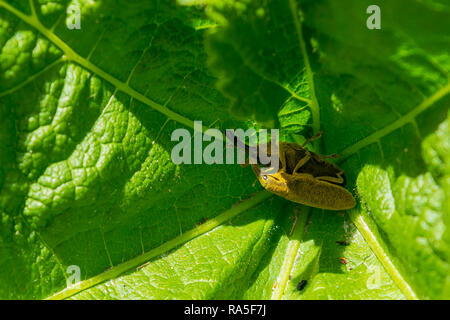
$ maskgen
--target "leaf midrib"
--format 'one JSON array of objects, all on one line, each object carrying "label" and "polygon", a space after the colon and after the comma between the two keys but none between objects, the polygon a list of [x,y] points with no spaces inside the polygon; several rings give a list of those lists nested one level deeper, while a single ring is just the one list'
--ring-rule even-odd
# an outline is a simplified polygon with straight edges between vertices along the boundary
[{"label": "leaf midrib", "polygon": [[[310,210],[306,210],[306,212],[301,213],[301,216],[294,223],[292,237],[290,237],[286,253],[284,259],[277,281],[278,284],[270,299],[275,299],[280,300],[285,292],[289,279],[289,275],[291,274],[298,251],[305,232],[305,230]],[[296,2],[292,0],[286,0],[289,1],[289,6],[296,30],[295,29],[305,67],[309,92],[311,99],[309,103],[312,115],[312,126],[314,134],[320,132],[320,109],[318,101],[316,97],[313,73],[310,64],[302,29],[301,21],[299,19]]]},{"label": "leaf midrib", "polygon": [[213,229],[219,226],[225,222],[248,210],[263,201],[273,196],[273,194],[265,190],[263,190],[242,202],[200,225],[170,240],[159,246],[132,259],[108,269],[108,270],[86,280],[79,282],[72,287],[69,287],[51,296],[47,299],[65,299],[91,287],[98,284],[114,278],[134,268],[138,268],[152,259],[175,248],[180,245]]},{"label": "leaf midrib", "polygon": [[394,264],[392,260],[382,247],[377,238],[381,238],[376,231],[376,228],[373,226],[374,222],[372,218],[363,211],[354,209],[348,213],[351,219],[375,255],[382,264],[385,269],[402,293],[410,300],[418,300],[417,294],[413,290],[401,274]]},{"label": "leaf midrib", "polygon": [[312,125],[314,133],[318,133],[320,130],[320,110],[318,102],[315,91],[314,78],[309,59],[306,47],[306,44],[304,40],[301,22],[299,19],[299,13],[296,2],[293,0],[288,0],[291,13],[295,25],[298,41],[301,49],[301,53],[304,61],[311,99],[310,105],[312,114]]},{"label": "leaf midrib", "polygon": [[444,86],[442,87],[432,95],[425,99],[416,107],[406,114],[400,117],[395,121],[388,125],[376,131],[370,135],[364,138],[340,152],[342,156],[341,162],[342,161],[354,154],[363,148],[369,145],[378,141],[385,136],[411,122],[421,113],[426,110],[430,107],[436,102],[445,96],[450,93],[450,81]]}]

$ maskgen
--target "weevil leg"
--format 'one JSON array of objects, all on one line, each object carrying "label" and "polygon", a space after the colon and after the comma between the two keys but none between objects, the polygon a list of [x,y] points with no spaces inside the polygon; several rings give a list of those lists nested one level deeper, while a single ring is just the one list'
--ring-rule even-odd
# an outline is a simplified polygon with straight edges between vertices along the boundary
[{"label": "weevil leg", "polygon": [[308,143],[317,139],[321,137],[323,133],[323,131],[320,131],[313,136],[309,138],[302,144],[301,148],[304,148]]},{"label": "weevil leg", "polygon": [[306,155],[297,163],[293,171],[293,173],[297,173],[298,169],[308,162],[311,158],[311,153],[308,151],[306,151]]},{"label": "weevil leg", "polygon": [[337,177],[323,176],[319,177],[315,177],[315,179],[319,180],[333,183],[337,184],[341,184],[344,183],[344,178],[342,177],[343,171],[342,171],[338,173],[337,172]]},{"label": "weevil leg", "polygon": [[294,219],[293,224],[290,231],[289,236],[293,236],[292,235],[295,229],[297,223],[299,212],[299,207],[297,206],[296,205]]},{"label": "weevil leg", "polygon": [[323,156],[321,157],[324,159],[332,158],[334,159],[342,157],[342,155],[334,153],[334,154]]},{"label": "weevil leg", "polygon": [[346,180],[344,174],[345,172],[342,170],[336,174],[338,178],[342,179],[341,180],[340,184],[344,186],[346,185]]},{"label": "weevil leg", "polygon": [[312,175],[308,173],[301,173],[295,172],[291,175],[295,178],[312,179],[316,178]]}]

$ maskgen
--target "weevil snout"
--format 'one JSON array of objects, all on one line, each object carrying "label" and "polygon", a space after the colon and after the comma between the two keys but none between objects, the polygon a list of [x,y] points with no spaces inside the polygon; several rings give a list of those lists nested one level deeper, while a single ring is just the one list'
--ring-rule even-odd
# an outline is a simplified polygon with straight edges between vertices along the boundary
[{"label": "weevil snout", "polygon": [[257,177],[261,184],[266,190],[270,191],[279,195],[285,195],[288,190],[285,180],[278,176],[279,173],[272,174],[272,170],[270,168],[262,169],[257,165],[252,165],[252,168]]}]

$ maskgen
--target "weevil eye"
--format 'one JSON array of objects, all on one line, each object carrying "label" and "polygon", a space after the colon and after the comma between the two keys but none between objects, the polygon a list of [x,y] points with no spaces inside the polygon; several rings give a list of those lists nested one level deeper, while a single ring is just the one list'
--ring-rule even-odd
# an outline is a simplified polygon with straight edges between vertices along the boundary
[{"label": "weevil eye", "polygon": [[263,179],[265,180],[269,180],[268,179],[267,175],[263,175]]}]

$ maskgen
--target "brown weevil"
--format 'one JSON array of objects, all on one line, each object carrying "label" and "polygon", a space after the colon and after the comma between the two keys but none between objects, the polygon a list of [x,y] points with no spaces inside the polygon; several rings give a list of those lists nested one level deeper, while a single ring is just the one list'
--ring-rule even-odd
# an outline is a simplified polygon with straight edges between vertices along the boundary
[{"label": "brown weevil", "polygon": [[[252,169],[263,187],[267,190],[288,200],[313,207],[329,210],[345,210],[353,208],[356,203],[354,198],[350,192],[344,188],[346,181],[344,170],[324,159],[336,157],[336,155],[326,156],[321,156],[309,150],[305,147],[307,143],[321,136],[321,131],[300,146],[295,143],[280,142],[278,147],[279,169],[276,173],[270,174],[265,173],[265,170],[258,164],[251,164]],[[244,147],[247,152],[256,154],[255,149],[238,140],[236,136],[228,136],[235,141],[237,147]],[[270,146],[265,150],[270,154]]]}]

